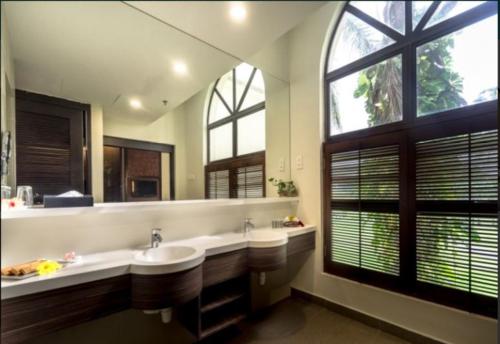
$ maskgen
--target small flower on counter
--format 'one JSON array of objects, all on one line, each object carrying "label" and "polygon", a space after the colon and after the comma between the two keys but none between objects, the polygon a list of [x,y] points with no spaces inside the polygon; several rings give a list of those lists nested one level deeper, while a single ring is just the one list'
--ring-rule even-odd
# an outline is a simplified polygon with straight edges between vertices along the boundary
[{"label": "small flower on counter", "polygon": [[70,252],[65,253],[64,258],[65,261],[74,261],[76,256],[76,253],[74,251],[70,251]]},{"label": "small flower on counter", "polygon": [[2,199],[2,204],[1,202],[2,208],[3,209],[17,209],[22,207],[24,203],[21,199],[17,198],[11,198],[9,199]]},{"label": "small flower on counter", "polygon": [[37,271],[39,275],[45,275],[53,273],[62,268],[62,267],[58,262],[48,260],[41,263],[37,266]]}]

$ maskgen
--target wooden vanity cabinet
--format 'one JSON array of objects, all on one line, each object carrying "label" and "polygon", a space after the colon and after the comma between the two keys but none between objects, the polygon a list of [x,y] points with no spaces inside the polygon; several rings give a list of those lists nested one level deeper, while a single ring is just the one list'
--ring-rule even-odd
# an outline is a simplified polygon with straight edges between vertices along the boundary
[{"label": "wooden vanity cabinet", "polygon": [[206,258],[203,264],[203,287],[205,288],[225,281],[234,278],[241,276],[249,272],[248,263],[248,253],[246,248],[238,250],[206,257]]},{"label": "wooden vanity cabinet", "polygon": [[87,321],[130,308],[130,275],[124,275],[105,279],[18,297],[2,300],[1,305],[1,343],[6,344],[17,343]]},{"label": "wooden vanity cabinet", "polygon": [[268,248],[249,248],[207,257],[203,265],[203,289],[200,296],[180,308],[180,321],[198,340],[202,340],[238,323],[247,317],[250,312],[250,272],[263,272],[277,270],[286,266],[288,257],[315,249],[315,232],[311,232],[289,238],[287,245]]},{"label": "wooden vanity cabinet", "polygon": [[202,264],[191,269],[179,272],[155,275],[149,275],[131,274],[131,304],[133,308],[144,310],[155,310],[167,308],[183,304],[199,296],[202,288]]},{"label": "wooden vanity cabinet", "polygon": [[269,250],[256,248],[263,254],[259,257],[259,251],[251,251],[246,248],[234,251],[210,256],[198,267],[178,273],[162,275],[135,275],[129,274],[2,300],[1,305],[1,342],[5,344],[21,343],[26,340],[133,307],[140,309],[159,309],[172,306],[179,306],[180,320],[199,340],[237,323],[248,315],[250,308],[250,288],[249,277],[250,271],[268,271],[283,266],[288,256],[312,250],[315,246],[315,231],[289,238],[288,244],[273,249],[279,251],[277,256],[273,256]]},{"label": "wooden vanity cabinet", "polygon": [[289,256],[300,253],[309,251],[315,249],[315,242],[316,232],[309,232],[304,234],[299,235],[289,238],[287,245],[287,256]]},{"label": "wooden vanity cabinet", "polygon": [[266,272],[278,270],[285,267],[287,262],[287,245],[282,245],[277,247],[255,248],[248,248],[249,264],[249,268],[254,272]]}]

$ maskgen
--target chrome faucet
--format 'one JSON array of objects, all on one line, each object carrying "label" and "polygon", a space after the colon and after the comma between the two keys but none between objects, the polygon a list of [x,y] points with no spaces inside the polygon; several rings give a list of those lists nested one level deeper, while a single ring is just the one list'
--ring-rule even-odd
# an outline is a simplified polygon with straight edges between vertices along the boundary
[{"label": "chrome faucet", "polygon": [[161,229],[159,228],[153,228],[151,234],[151,248],[157,248],[162,241],[162,236],[160,235]]},{"label": "chrome faucet", "polygon": [[253,219],[249,218],[245,218],[244,223],[244,234],[245,236],[251,231],[249,230],[255,228],[255,225],[250,221]]}]

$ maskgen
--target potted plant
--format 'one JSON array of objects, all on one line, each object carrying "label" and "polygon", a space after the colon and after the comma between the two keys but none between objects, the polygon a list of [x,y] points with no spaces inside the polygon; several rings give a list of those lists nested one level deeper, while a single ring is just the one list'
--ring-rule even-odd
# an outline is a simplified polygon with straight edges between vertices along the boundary
[{"label": "potted plant", "polygon": [[271,177],[267,180],[272,183],[273,186],[277,187],[277,192],[280,197],[294,197],[298,195],[298,192],[296,187],[293,182],[294,181],[284,181],[280,179],[276,179]]}]

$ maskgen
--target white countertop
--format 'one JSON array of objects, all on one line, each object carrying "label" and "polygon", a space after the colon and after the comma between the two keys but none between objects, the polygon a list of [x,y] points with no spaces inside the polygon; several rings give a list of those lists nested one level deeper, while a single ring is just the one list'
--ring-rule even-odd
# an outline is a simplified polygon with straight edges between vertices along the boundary
[{"label": "white countertop", "polygon": [[118,213],[132,211],[146,211],[163,210],[167,208],[187,207],[212,206],[212,207],[225,206],[260,205],[265,204],[288,203],[298,203],[299,197],[271,197],[267,198],[231,199],[199,200],[161,201],[135,202],[101,203],[95,203],[93,207],[45,208],[30,208],[7,210],[9,209],[2,209],[1,220],[6,221],[27,218],[39,218],[59,216],[70,216],[86,214]]},{"label": "white countertop", "polygon": [[[134,260],[134,254],[138,252],[141,248],[135,249],[128,249],[104,252],[83,256],[80,262],[71,264],[56,273],[44,276],[36,276],[22,280],[12,281],[2,280],[1,285],[1,299],[5,299],[54,289],[122,275],[129,273],[131,265]],[[209,256],[232,251],[248,247],[248,237],[244,236],[242,232],[232,232],[217,235],[201,236],[191,238],[177,241],[173,241],[160,245],[160,247],[172,245],[191,246],[204,250],[205,256]],[[272,229],[273,231],[286,232],[289,238],[317,230],[314,225],[307,225],[303,227]],[[265,229],[269,230],[271,228],[260,228],[253,231]],[[47,257],[45,258],[51,259],[54,257]]]}]

